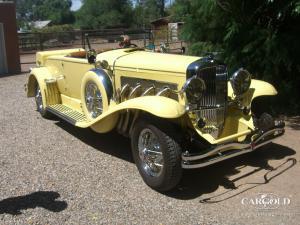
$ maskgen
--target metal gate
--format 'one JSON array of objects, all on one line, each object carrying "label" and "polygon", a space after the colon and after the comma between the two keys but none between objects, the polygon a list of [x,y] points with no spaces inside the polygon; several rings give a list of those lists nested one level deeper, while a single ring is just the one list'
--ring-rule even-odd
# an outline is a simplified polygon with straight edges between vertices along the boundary
[{"label": "metal gate", "polygon": [[2,23],[0,23],[0,75],[3,74],[7,73],[8,72],[7,67],[6,50],[5,45],[4,32],[4,28]]}]

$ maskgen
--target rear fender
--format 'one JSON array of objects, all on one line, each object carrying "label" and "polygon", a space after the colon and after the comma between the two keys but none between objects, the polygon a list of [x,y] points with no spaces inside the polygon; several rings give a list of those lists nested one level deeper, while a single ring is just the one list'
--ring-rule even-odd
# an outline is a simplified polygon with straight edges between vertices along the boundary
[{"label": "rear fender", "polygon": [[48,69],[44,67],[40,67],[40,68],[33,68],[28,79],[27,86],[27,97],[35,97],[35,92],[37,84],[38,84],[41,90],[43,102],[44,107],[48,106],[47,105],[46,100],[47,87],[45,81],[47,79],[53,79],[52,75],[51,74]]}]

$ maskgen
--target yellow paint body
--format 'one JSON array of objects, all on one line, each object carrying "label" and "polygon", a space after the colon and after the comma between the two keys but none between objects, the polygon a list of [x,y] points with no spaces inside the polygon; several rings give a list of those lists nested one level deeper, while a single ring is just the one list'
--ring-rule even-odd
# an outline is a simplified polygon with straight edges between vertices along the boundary
[{"label": "yellow paint body", "polygon": [[[63,104],[74,110],[87,116],[87,120],[83,122],[76,122],[76,126],[84,128],[89,127],[98,132],[107,132],[111,130],[116,126],[120,113],[129,110],[141,111],[149,113],[157,117],[166,119],[179,120],[181,125],[192,128],[202,137],[212,144],[218,144],[234,140],[243,141],[247,135],[254,129],[251,113],[246,116],[239,110],[229,106],[227,110],[223,132],[216,139],[208,133],[203,132],[196,125],[191,116],[187,116],[186,105],[186,99],[183,95],[178,94],[178,100],[160,96],[143,96],[120,102],[113,98],[109,102],[105,100],[103,108],[103,113],[95,119],[88,116],[86,111],[83,106],[84,102],[84,90],[83,83],[87,79],[97,80],[97,76],[91,70],[95,66],[88,64],[87,59],[70,57],[71,53],[82,51],[84,49],[71,49],[69,50],[49,51],[37,53],[37,63],[38,67],[32,70],[27,85],[27,93],[28,97],[33,97],[36,83],[38,83],[42,91],[44,107],[54,104]],[[112,82],[114,93],[121,90],[121,83],[122,77],[147,80],[173,84],[178,88],[173,91],[180,91],[186,81],[187,66],[199,59],[199,57],[185,56],[170,54],[155,53],[143,51],[133,51],[130,49],[119,49],[102,53],[97,55],[97,61],[101,61],[105,60],[109,66],[105,71],[109,76]],[[275,89],[271,84],[257,80],[252,80],[250,90],[243,97],[243,104],[249,105],[254,98],[263,95],[276,95],[277,93]],[[228,83],[228,96],[234,98],[232,89],[230,83]],[[48,89],[51,85],[51,80],[55,83],[57,88]],[[103,89],[101,93],[106,92]]]}]

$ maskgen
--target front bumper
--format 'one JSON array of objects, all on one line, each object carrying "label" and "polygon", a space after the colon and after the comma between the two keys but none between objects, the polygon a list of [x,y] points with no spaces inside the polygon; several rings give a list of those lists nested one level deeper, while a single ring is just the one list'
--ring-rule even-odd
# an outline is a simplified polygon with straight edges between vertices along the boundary
[{"label": "front bumper", "polygon": [[246,141],[242,142],[230,142],[225,144],[212,146],[210,150],[204,153],[193,154],[189,154],[188,152],[182,154],[182,168],[189,169],[199,168],[207,166],[236,156],[251,152],[260,147],[266,144],[283,135],[285,131],[284,129],[285,123],[282,121],[277,121],[276,125],[271,129],[267,131],[258,130],[254,131]]}]

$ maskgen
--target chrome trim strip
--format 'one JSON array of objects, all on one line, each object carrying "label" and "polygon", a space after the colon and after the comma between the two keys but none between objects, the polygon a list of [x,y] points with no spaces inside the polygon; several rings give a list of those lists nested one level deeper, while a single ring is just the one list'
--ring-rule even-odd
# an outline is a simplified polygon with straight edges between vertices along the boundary
[{"label": "chrome trim strip", "polygon": [[267,136],[272,133],[275,133],[276,131],[280,131],[279,132],[283,130],[283,128],[277,128],[270,130],[264,133],[256,139],[254,141],[256,144],[258,142],[263,138]]},{"label": "chrome trim strip", "polygon": [[129,95],[129,99],[130,99],[134,98],[139,97],[142,95],[142,86],[141,84],[137,84],[131,91]]},{"label": "chrome trim strip", "polygon": [[[182,168],[187,169],[191,169],[204,167],[224,160],[240,155],[253,151],[271,142],[275,139],[283,135],[285,130],[282,128],[275,128],[264,133],[256,139],[249,143],[239,143],[235,142],[226,144],[219,146],[217,146],[211,151],[201,155],[188,156],[183,153],[182,156]],[[260,143],[261,139],[263,139],[271,134],[276,135],[269,139]],[[201,160],[202,158],[203,162],[198,163],[194,161]],[[213,157],[208,159],[205,161],[206,157]],[[274,133],[278,131],[278,135]],[[257,146],[256,143],[259,143]]]},{"label": "chrome trim strip", "polygon": [[155,86],[153,85],[151,86],[143,92],[141,96],[145,96],[150,94],[151,96],[151,91],[153,96],[155,93]]},{"label": "chrome trim strip", "polygon": [[155,95],[158,96],[162,96],[169,95],[171,91],[172,90],[168,87],[166,87],[162,89]]},{"label": "chrome trim strip", "polygon": [[169,88],[170,92],[169,97],[175,100],[178,100],[178,91],[177,93],[178,86],[176,83],[162,82],[154,80],[139,78],[127,77],[121,76],[120,81],[121,81],[121,85],[122,89],[125,85],[129,85],[129,86],[132,90],[139,85],[141,86],[141,92],[139,95],[141,96],[148,88],[153,86],[155,88],[153,89],[154,95],[161,92],[163,90],[167,88]]},{"label": "chrome trim strip", "polygon": [[225,149],[232,147],[232,149],[242,149],[246,148],[250,146],[250,144],[245,144],[235,142],[226,144],[220,145],[218,145],[218,146],[214,148],[215,149],[204,154],[199,155],[191,156],[182,155],[182,159],[188,161],[200,160],[201,159],[214,155],[215,153],[223,151]]},{"label": "chrome trim strip", "polygon": [[274,137],[274,139],[269,140],[255,146],[253,150],[254,150],[261,147],[262,146],[267,144],[271,142],[275,139],[279,137],[278,135],[278,137]]},{"label": "chrome trim strip", "polygon": [[150,71],[154,72],[169,73],[176,74],[180,74],[180,72],[169,71],[165,70],[158,70],[150,69],[140,68],[132,67],[118,66],[114,66],[115,69],[121,70],[121,69],[125,70],[128,69],[126,70],[130,69],[136,71],[136,70],[143,71]]},{"label": "chrome trim strip", "polygon": [[204,167],[221,161],[238,156],[243,154],[248,153],[252,151],[250,147],[249,149],[245,149],[242,151],[225,156],[218,156],[218,157],[202,163],[198,164],[185,164],[185,162],[182,162],[182,168],[187,169],[192,169]]}]

